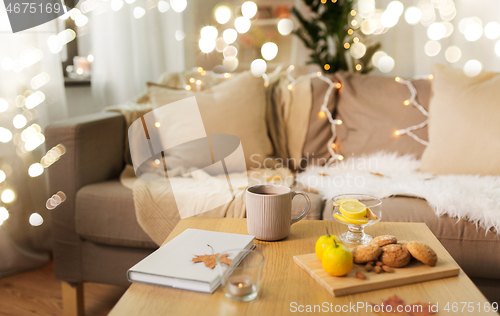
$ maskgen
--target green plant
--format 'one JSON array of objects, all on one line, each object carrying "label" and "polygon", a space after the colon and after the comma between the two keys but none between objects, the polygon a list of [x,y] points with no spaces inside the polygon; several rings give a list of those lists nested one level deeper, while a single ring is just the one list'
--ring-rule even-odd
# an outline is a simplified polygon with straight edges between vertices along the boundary
[{"label": "green plant", "polygon": [[[351,27],[351,22],[356,12],[353,11],[355,0],[302,0],[311,9],[310,17],[306,18],[295,6],[291,11],[297,18],[300,25],[294,32],[304,43],[306,47],[312,50],[308,64],[317,64],[327,72],[332,73],[339,70],[354,71],[365,73],[369,72],[374,69],[371,65],[371,57],[380,47],[379,43],[368,45],[365,40],[367,39],[360,31]],[[348,50],[356,37],[359,40],[363,40],[366,47],[366,52],[360,59],[355,59],[349,54]]]}]

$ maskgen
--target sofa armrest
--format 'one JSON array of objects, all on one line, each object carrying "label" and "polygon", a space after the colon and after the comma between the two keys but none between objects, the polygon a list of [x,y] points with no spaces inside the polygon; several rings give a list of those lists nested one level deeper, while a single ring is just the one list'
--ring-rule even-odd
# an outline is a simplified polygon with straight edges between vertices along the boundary
[{"label": "sofa armrest", "polygon": [[81,238],[77,235],[75,227],[75,204],[77,190],[86,185],[99,182],[118,177],[124,166],[123,158],[125,129],[125,122],[123,116],[118,113],[99,113],[66,120],[52,124],[45,129],[47,150],[61,143],[65,146],[66,152],[58,161],[48,168],[50,194],[54,194],[59,191],[63,191],[67,197],[66,201],[51,212],[52,224],[54,263],[54,271],[56,278],[69,282],[77,283],[84,281],[82,275]]}]

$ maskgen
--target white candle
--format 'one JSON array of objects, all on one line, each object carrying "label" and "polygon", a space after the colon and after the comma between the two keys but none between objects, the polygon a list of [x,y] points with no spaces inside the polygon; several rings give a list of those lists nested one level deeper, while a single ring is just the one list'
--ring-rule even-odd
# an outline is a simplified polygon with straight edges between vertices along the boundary
[{"label": "white candle", "polygon": [[231,276],[228,281],[226,285],[229,293],[234,296],[244,296],[248,295],[252,293],[253,283],[252,279],[248,276],[244,275],[238,275],[236,276]]}]

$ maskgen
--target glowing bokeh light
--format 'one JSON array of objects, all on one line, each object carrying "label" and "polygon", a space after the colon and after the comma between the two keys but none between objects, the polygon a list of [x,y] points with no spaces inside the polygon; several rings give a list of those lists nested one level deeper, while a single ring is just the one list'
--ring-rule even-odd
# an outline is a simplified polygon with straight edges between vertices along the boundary
[{"label": "glowing bokeh light", "polygon": [[19,129],[25,127],[27,123],[27,120],[25,116],[21,114],[17,114],[13,119],[13,126],[17,129]]},{"label": "glowing bokeh light", "polygon": [[224,38],[220,37],[216,39],[215,44],[215,50],[218,52],[223,52],[223,51],[227,46],[227,44]]},{"label": "glowing bokeh light", "polygon": [[160,0],[158,3],[157,7],[158,7],[159,12],[163,13],[167,12],[170,8],[170,7],[169,3],[163,0]]},{"label": "glowing bokeh light", "polygon": [[0,198],[2,202],[7,204],[12,202],[16,199],[16,195],[14,191],[10,189],[5,189],[2,193],[0,197]]},{"label": "glowing bokeh light", "polygon": [[495,39],[499,37],[500,37],[500,24],[496,22],[490,22],[488,23],[487,23],[484,29],[484,33],[487,38],[490,39]]},{"label": "glowing bokeh light", "polygon": [[445,36],[446,32],[446,28],[442,23],[436,22],[430,25],[427,30],[427,34],[429,38],[430,39],[436,41],[440,40],[441,39]]},{"label": "glowing bokeh light", "polygon": [[140,19],[141,18],[145,15],[146,11],[144,8],[140,7],[135,7],[133,11],[133,15],[136,19]]},{"label": "glowing bokeh light", "polygon": [[232,28],[227,28],[223,33],[223,37],[224,41],[228,44],[231,44],[235,42],[237,38],[238,34],[236,30]]},{"label": "glowing bokeh light", "polygon": [[222,64],[223,64],[224,67],[226,67],[227,71],[231,72],[236,70],[237,69],[239,65],[239,61],[238,58],[235,58],[231,60],[224,59]]},{"label": "glowing bokeh light", "polygon": [[223,54],[224,58],[228,60],[232,60],[232,59],[236,58],[238,52],[237,48],[231,45],[229,46],[228,46],[223,50]]},{"label": "glowing bokeh light", "polygon": [[425,44],[424,49],[424,51],[426,55],[432,57],[438,55],[441,50],[441,45],[439,42],[435,41],[429,41]]},{"label": "glowing bokeh light", "polygon": [[215,17],[216,21],[220,24],[224,24],[228,22],[231,17],[231,10],[226,6],[220,6],[215,9]]},{"label": "glowing bokeh light", "polygon": [[405,13],[405,19],[407,23],[411,25],[415,25],[419,23],[422,16],[422,13],[420,9],[416,7],[412,6],[407,9]]},{"label": "glowing bokeh light", "polygon": [[0,113],[7,111],[7,110],[9,106],[8,102],[5,99],[1,98],[0,99]]},{"label": "glowing bokeh light", "polygon": [[13,136],[11,131],[5,128],[1,127],[0,128],[0,142],[5,143],[7,143],[12,140]]},{"label": "glowing bokeh light", "polygon": [[187,1],[185,0],[170,0],[170,5],[172,9],[176,12],[183,12],[187,6]]},{"label": "glowing bokeh light", "polygon": [[380,71],[384,73],[388,73],[393,70],[394,66],[395,66],[395,62],[393,58],[389,56],[384,56],[380,58],[378,62],[378,67]]},{"label": "glowing bokeh light", "polygon": [[32,177],[37,177],[43,174],[44,170],[43,166],[39,163],[35,163],[31,165],[28,170],[28,174]]},{"label": "glowing bokeh light", "polygon": [[214,39],[206,38],[202,37],[199,41],[198,44],[201,51],[205,53],[209,53],[213,51],[215,48],[215,41]]},{"label": "glowing bokeh light", "polygon": [[482,64],[477,60],[470,60],[466,62],[463,68],[464,73],[468,76],[471,77],[473,77],[477,75],[481,72],[482,68]]},{"label": "glowing bokeh light", "polygon": [[458,62],[460,59],[462,54],[460,48],[459,48],[455,46],[451,46],[447,48],[445,52],[445,57],[448,62],[453,63]]},{"label": "glowing bokeh light", "polygon": [[251,64],[251,71],[254,76],[259,77],[263,75],[266,72],[267,68],[267,62],[262,59],[255,59]]},{"label": "glowing bokeh light", "polygon": [[293,31],[294,25],[293,21],[289,19],[281,19],[278,23],[277,27],[280,34],[285,36],[290,34]]},{"label": "glowing bokeh light", "polygon": [[214,40],[217,38],[218,34],[218,29],[213,26],[206,26],[201,29],[200,34],[202,38],[206,38],[209,39]]},{"label": "glowing bokeh light", "polygon": [[261,53],[264,59],[269,60],[267,61],[274,59],[277,55],[278,51],[278,47],[275,43],[271,42],[266,42],[268,43],[263,44],[261,48]]},{"label": "glowing bokeh light", "polygon": [[249,19],[244,17],[237,17],[235,21],[235,28],[240,34],[244,34],[245,33],[250,29],[251,25],[251,23]]},{"label": "glowing bokeh light", "polygon": [[356,59],[360,59],[361,58],[365,55],[366,51],[366,47],[363,43],[359,42],[352,44],[349,51],[352,57]]},{"label": "glowing bokeh light", "polygon": [[386,53],[382,51],[377,51],[372,57],[372,64],[376,67],[378,68],[378,64],[381,58],[388,55]]},{"label": "glowing bokeh light", "polygon": [[249,19],[253,18],[256,14],[258,10],[258,8],[255,2],[251,1],[247,1],[242,4],[241,9],[242,14],[245,18]]},{"label": "glowing bokeh light", "polygon": [[39,226],[43,224],[43,218],[40,214],[36,213],[34,213],[30,215],[29,219],[29,223],[33,226]]}]

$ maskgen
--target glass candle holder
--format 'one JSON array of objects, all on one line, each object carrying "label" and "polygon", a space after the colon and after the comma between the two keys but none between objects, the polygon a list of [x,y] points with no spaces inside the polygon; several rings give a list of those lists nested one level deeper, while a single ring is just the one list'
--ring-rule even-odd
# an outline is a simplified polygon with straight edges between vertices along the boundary
[{"label": "glass candle holder", "polygon": [[232,300],[245,302],[253,300],[258,296],[263,265],[264,261],[264,257],[262,253],[256,250],[236,249],[222,251],[221,254],[228,254],[227,258],[231,259],[233,263],[228,265],[220,262],[220,254],[217,258],[217,265],[219,269],[221,277],[221,285],[225,296]]}]

